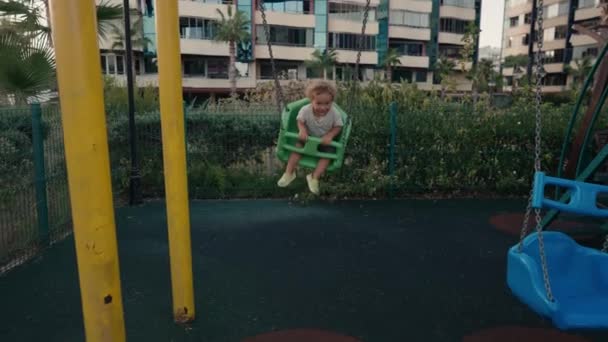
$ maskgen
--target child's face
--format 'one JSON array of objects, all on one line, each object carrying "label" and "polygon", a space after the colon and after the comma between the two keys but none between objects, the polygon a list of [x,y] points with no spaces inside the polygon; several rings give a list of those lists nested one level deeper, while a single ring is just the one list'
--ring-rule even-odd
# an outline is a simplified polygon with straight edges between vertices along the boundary
[{"label": "child's face", "polygon": [[330,110],[333,99],[331,95],[332,94],[324,93],[320,93],[315,95],[312,101],[311,101],[314,113],[321,116],[325,116],[329,111]]}]

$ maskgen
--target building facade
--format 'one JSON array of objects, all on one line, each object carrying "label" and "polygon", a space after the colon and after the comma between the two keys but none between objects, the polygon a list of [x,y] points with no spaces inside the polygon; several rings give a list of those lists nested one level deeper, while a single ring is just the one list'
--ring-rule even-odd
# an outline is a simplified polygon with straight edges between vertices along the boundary
[{"label": "building facade", "polygon": [[[459,58],[467,25],[474,22],[479,28],[481,0],[371,0],[360,60],[360,79],[366,81],[383,76],[382,61],[389,48],[398,51],[400,63],[393,68],[393,81],[405,80],[415,83],[422,89],[439,88],[438,81],[433,74],[434,67],[440,57]],[[277,72],[282,82],[322,77],[305,64],[316,50],[336,49],[337,62],[325,76],[333,81],[349,78],[357,59],[357,42],[362,29],[365,0],[275,0],[266,3],[265,9]],[[252,40],[239,45],[237,69],[239,74],[236,87],[241,91],[273,78],[266,37],[260,12],[257,8],[257,0],[179,0],[180,39],[184,92],[188,95],[216,94],[229,92],[228,69],[228,43],[214,41],[215,24],[220,18],[219,10],[226,15],[228,7],[234,5],[247,16],[251,23],[248,27]],[[135,68],[138,85],[157,84],[155,53],[154,0],[138,0],[131,3],[143,13],[142,33],[149,41],[139,46],[135,44]],[[101,42],[102,72],[123,78],[124,70],[123,51],[112,49],[113,38]],[[457,64],[455,76],[458,90],[470,90],[470,82],[462,75],[458,75],[461,66]],[[475,43],[475,60],[478,47]]]},{"label": "building facade", "polygon": [[[589,37],[579,33],[572,28],[576,24],[588,27],[592,27],[599,23],[601,11],[599,7],[601,0],[545,0],[543,11],[543,59],[546,75],[543,88],[543,92],[560,92],[571,88],[576,82],[573,75],[568,72],[568,66],[577,69],[577,61],[587,58],[593,62],[598,53],[597,43]],[[532,0],[506,0],[503,36],[503,58],[504,66],[503,73],[506,79],[506,90],[512,89],[531,72],[536,51],[538,51],[535,38],[536,34],[532,29],[537,14],[536,3]]]}]

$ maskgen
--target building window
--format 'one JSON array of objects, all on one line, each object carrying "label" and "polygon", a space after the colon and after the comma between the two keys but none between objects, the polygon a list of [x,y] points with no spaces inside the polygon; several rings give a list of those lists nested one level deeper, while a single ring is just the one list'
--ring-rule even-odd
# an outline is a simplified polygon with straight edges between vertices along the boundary
[{"label": "building window", "polygon": [[[363,20],[365,7],[365,5],[339,1],[341,2],[329,2],[329,10],[330,18],[335,19],[341,19],[360,22]],[[368,15],[368,21],[376,21],[376,8],[370,8]]]},{"label": "building window", "polygon": [[425,83],[427,80],[427,70],[423,69],[396,68],[394,68],[392,72],[392,82],[398,82],[405,81],[409,83],[414,83],[416,82],[421,83]]},{"label": "building window", "polygon": [[475,0],[441,0],[441,5],[453,6],[457,7],[470,8],[475,8]]},{"label": "building window", "polygon": [[580,59],[586,57],[597,57],[599,52],[598,47],[594,44],[590,45],[582,46],[577,46],[573,48],[573,59]]},{"label": "building window", "polygon": [[216,31],[217,22],[213,21],[213,20],[195,17],[180,17],[180,37],[186,39],[202,39],[209,40],[213,39]]},{"label": "building window", "polygon": [[430,28],[430,13],[419,12],[415,12],[402,10],[391,10],[389,17],[389,24],[393,25],[404,26],[419,28]]},{"label": "building window", "polygon": [[509,23],[510,27],[514,27],[519,25],[519,16],[509,17]]},{"label": "building window", "polygon": [[311,14],[310,1],[308,0],[284,0],[286,1],[274,2],[264,2],[264,8],[266,11],[279,12],[299,14]]},{"label": "building window", "polygon": [[560,3],[544,6],[543,16],[545,19],[562,16],[567,15],[569,11],[569,3],[570,2],[566,1]]},{"label": "building window", "polygon": [[563,73],[548,73],[543,79],[543,85],[546,86],[565,86],[567,82],[567,74]]},{"label": "building window", "polygon": [[[329,47],[337,49],[350,50],[358,50],[358,40],[360,37],[360,35],[348,33],[335,33],[331,32],[328,37],[329,41],[328,43]],[[363,38],[361,50],[365,51],[372,51],[376,49],[376,37],[371,35],[365,35]]]},{"label": "building window", "polygon": [[229,62],[228,58],[206,58],[207,68],[207,77],[214,79],[228,79],[228,68]]},{"label": "building window", "polygon": [[184,76],[200,76],[204,77],[206,74],[206,58],[197,56],[184,56],[182,64],[183,64],[183,72]]},{"label": "building window", "polygon": [[444,57],[451,58],[460,58],[461,56],[461,52],[462,46],[456,45],[440,44],[439,47],[438,52],[439,50],[439,55]]},{"label": "building window", "polygon": [[561,26],[557,26],[555,29],[554,39],[565,39],[568,31],[567,26],[563,25]]},{"label": "building window", "polygon": [[524,16],[524,24],[531,24],[532,20],[531,21],[532,17],[531,13],[526,13]]},{"label": "building window", "polygon": [[[543,54],[543,62],[548,64],[555,63],[563,63],[565,54],[564,53],[564,49],[556,49],[558,50],[553,50],[545,51]],[[535,51],[534,56],[536,56],[536,52]]]},{"label": "building window", "polygon": [[529,38],[529,34],[526,34],[522,36],[522,45],[526,46],[528,45],[530,41]]},{"label": "building window", "polygon": [[[313,46],[313,28],[297,28],[284,26],[270,25],[269,30],[270,42],[277,45],[294,46],[305,46],[309,47]],[[257,25],[256,30],[257,44],[266,44],[266,37],[264,27],[261,25]]]},{"label": "building window", "polygon": [[[106,54],[101,54],[101,65],[103,74],[114,75],[121,75],[125,73],[125,67],[124,56],[108,53]],[[133,62],[136,63],[135,59]]]},{"label": "building window", "polygon": [[463,34],[466,32],[467,25],[471,22],[467,21],[453,18],[440,18],[440,32]]},{"label": "building window", "polygon": [[420,41],[396,40],[389,40],[389,48],[394,49],[401,55],[408,56],[426,56],[426,42]]},{"label": "building window", "polygon": [[[283,61],[277,60],[279,61],[275,61],[276,72],[279,79],[298,79],[298,69],[299,65],[295,62]],[[272,66],[269,60],[260,61],[260,79],[273,79]]]},{"label": "building window", "polygon": [[596,7],[600,4],[600,0],[579,0],[578,7],[579,8],[591,8]]}]

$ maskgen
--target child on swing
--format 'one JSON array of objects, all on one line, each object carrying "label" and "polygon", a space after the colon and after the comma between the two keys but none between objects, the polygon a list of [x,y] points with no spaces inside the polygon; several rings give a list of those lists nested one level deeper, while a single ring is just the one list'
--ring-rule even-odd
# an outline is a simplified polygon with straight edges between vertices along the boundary
[{"label": "child on swing", "polygon": [[[330,82],[318,80],[311,83],[306,90],[306,95],[310,100],[310,104],[303,106],[300,110],[297,116],[297,123],[299,131],[299,138],[298,147],[303,147],[309,136],[318,137],[322,139],[322,145],[319,146],[319,152],[335,153],[335,148],[330,145],[333,140],[340,132],[344,124],[341,116],[332,106],[337,93],[336,89]],[[330,163],[329,159],[321,158],[312,174],[308,174],[306,178],[309,190],[314,194],[319,195],[319,179],[324,173]],[[287,187],[296,177],[295,169],[301,157],[299,153],[293,152],[290,156],[284,173],[277,183],[279,187]]]}]

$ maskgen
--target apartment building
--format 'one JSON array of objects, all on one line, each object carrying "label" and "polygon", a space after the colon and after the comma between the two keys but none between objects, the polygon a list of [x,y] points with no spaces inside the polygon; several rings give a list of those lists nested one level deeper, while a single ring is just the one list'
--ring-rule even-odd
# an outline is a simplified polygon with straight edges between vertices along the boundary
[{"label": "apartment building", "polygon": [[[577,24],[587,27],[592,27],[599,22],[601,11],[599,7],[600,0],[545,0],[543,11],[543,48],[544,52],[543,59],[546,75],[543,88],[543,92],[561,92],[571,87],[574,80],[567,72],[566,66],[576,67],[575,61],[587,56],[594,60],[598,53],[598,46],[594,40],[573,30],[573,25]],[[529,38],[535,36],[532,23],[535,19],[538,12],[533,0],[506,0],[503,40],[503,60],[505,64],[504,73],[508,90],[517,84],[518,80],[527,76],[533,66],[528,61],[533,61],[537,48],[536,44],[537,40]]]},{"label": "apartment building", "polygon": [[[393,81],[405,80],[416,83],[422,89],[439,88],[438,81],[433,75],[434,66],[440,56],[459,58],[466,26],[472,22],[479,26],[482,0],[372,0],[362,46],[359,77],[363,82],[385,75],[380,63],[389,48],[398,50],[400,62],[393,70]],[[357,42],[362,28],[365,0],[277,0],[266,3],[265,9],[277,72],[282,82],[322,77],[305,65],[315,50],[335,49],[338,61],[326,75],[327,79],[340,80],[348,78],[354,69],[357,56]],[[239,73],[237,88],[241,91],[273,78],[262,17],[255,0],[179,0],[180,39],[184,92],[187,97],[193,96],[204,97],[209,94],[224,94],[229,91],[228,70],[228,44],[214,41],[215,24],[220,18],[218,10],[225,14],[229,6],[235,5],[238,10],[243,11],[250,21],[248,29],[252,38],[250,43],[239,44],[237,69]],[[135,46],[136,76],[138,84],[157,84],[154,15],[154,0],[131,1],[132,7],[137,7],[143,14],[143,34],[150,41],[142,46]],[[123,51],[110,49],[114,40],[101,41],[102,72],[121,78],[124,73]],[[470,82],[455,69],[456,84],[459,90],[470,90]]]}]

